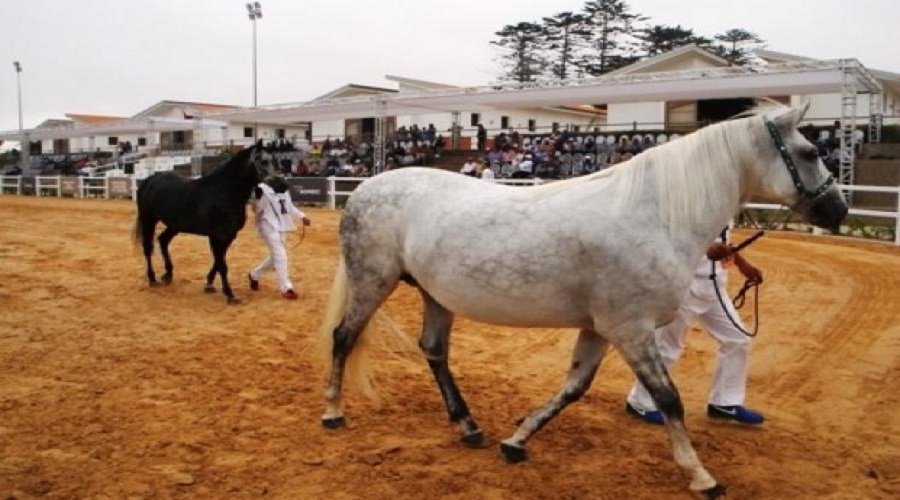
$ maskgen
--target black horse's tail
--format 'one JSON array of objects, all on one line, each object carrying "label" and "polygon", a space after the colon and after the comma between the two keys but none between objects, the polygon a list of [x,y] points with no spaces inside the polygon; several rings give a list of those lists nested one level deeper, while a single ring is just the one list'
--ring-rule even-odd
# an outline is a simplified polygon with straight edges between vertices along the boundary
[{"label": "black horse's tail", "polygon": [[138,212],[135,218],[135,220],[132,237],[134,246],[137,247],[143,247],[143,226],[141,220],[140,214],[140,210],[138,208]]},{"label": "black horse's tail", "polygon": [[143,226],[141,214],[142,202],[142,189],[146,184],[146,182],[138,188],[136,195],[136,207],[137,207],[132,235],[132,239],[134,247],[138,248],[138,247],[142,248],[144,243],[143,232]]}]

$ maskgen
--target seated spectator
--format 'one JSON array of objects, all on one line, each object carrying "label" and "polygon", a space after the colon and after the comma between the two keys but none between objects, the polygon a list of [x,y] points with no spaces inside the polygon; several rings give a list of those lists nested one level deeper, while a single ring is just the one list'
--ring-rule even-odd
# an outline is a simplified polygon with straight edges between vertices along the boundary
[{"label": "seated spectator", "polygon": [[298,176],[305,176],[309,175],[309,167],[302,158],[298,162],[294,168],[294,174]]},{"label": "seated spectator", "polygon": [[484,163],[480,163],[479,166],[482,169],[479,173],[478,177],[486,181],[491,182],[495,182],[495,175],[490,165]]},{"label": "seated spectator", "polygon": [[582,159],[582,170],[585,175],[593,173],[597,170],[594,161],[592,154],[586,154]]},{"label": "seated spectator", "polygon": [[627,152],[632,154],[632,156],[636,155],[643,151],[642,141],[641,136],[635,135],[632,140],[627,150]]},{"label": "seated spectator", "polygon": [[532,159],[530,155],[526,155],[524,160],[518,164],[517,169],[512,173],[511,178],[531,178],[533,174],[533,167],[534,167]]},{"label": "seated spectator", "polygon": [[499,162],[503,161],[503,155],[499,149],[495,147],[487,153],[486,157],[489,164],[499,163]]},{"label": "seated spectator", "polygon": [[513,147],[517,148],[521,146],[522,142],[520,134],[516,130],[512,129],[510,135],[509,134],[510,143]]},{"label": "seated spectator", "polygon": [[461,169],[460,168],[460,173],[466,175],[473,176],[473,177],[477,175],[477,165],[473,157],[469,157],[463,165]]}]

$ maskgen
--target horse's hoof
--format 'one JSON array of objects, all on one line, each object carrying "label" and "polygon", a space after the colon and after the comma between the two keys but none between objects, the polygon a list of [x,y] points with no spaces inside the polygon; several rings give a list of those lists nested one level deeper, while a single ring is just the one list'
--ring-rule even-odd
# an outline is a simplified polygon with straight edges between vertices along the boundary
[{"label": "horse's hoof", "polygon": [[527,454],[526,449],[518,446],[510,445],[505,443],[501,443],[500,447],[503,454],[506,459],[509,463],[519,463],[527,460]]},{"label": "horse's hoof", "polygon": [[168,285],[172,283],[172,275],[168,274],[162,276],[161,280],[164,285]]},{"label": "horse's hoof", "polygon": [[241,299],[237,297],[232,296],[227,298],[227,303],[230,305],[238,305],[242,303]]},{"label": "horse's hoof", "polygon": [[469,448],[481,448],[484,443],[484,438],[483,434],[480,430],[469,434],[464,435],[460,439],[463,445]]},{"label": "horse's hoof", "polygon": [[328,418],[322,418],[322,425],[329,429],[337,429],[342,427],[346,425],[345,417],[341,416],[340,417]]},{"label": "horse's hoof", "polygon": [[717,484],[711,488],[701,491],[705,499],[710,500],[715,500],[721,497],[726,495],[726,487],[721,484]]},{"label": "horse's hoof", "polygon": [[161,283],[157,281],[154,280],[149,282],[149,287],[154,288],[161,286]]},{"label": "horse's hoof", "polygon": [[207,293],[215,293],[217,290],[215,286],[210,284],[209,284],[204,287],[204,292]]}]

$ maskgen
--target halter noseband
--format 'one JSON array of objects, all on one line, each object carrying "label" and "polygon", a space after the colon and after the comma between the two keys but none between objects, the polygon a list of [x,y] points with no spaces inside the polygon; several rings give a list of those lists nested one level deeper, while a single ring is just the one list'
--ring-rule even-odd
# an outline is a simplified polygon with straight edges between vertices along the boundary
[{"label": "halter noseband", "polygon": [[800,176],[792,157],[789,153],[782,137],[775,124],[770,119],[764,119],[767,129],[775,144],[776,148],[779,152],[783,160],[795,186],[800,194],[809,200],[814,200],[820,197],[836,180],[833,175],[829,175],[825,181],[814,190],[807,189]]}]

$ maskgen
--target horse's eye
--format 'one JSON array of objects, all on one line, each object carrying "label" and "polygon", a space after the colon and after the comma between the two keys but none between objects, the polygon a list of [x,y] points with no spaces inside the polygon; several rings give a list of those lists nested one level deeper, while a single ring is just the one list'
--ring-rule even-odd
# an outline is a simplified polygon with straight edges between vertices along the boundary
[{"label": "horse's eye", "polygon": [[817,160],[819,156],[818,148],[810,148],[802,151],[801,155],[804,160],[812,162]]}]

